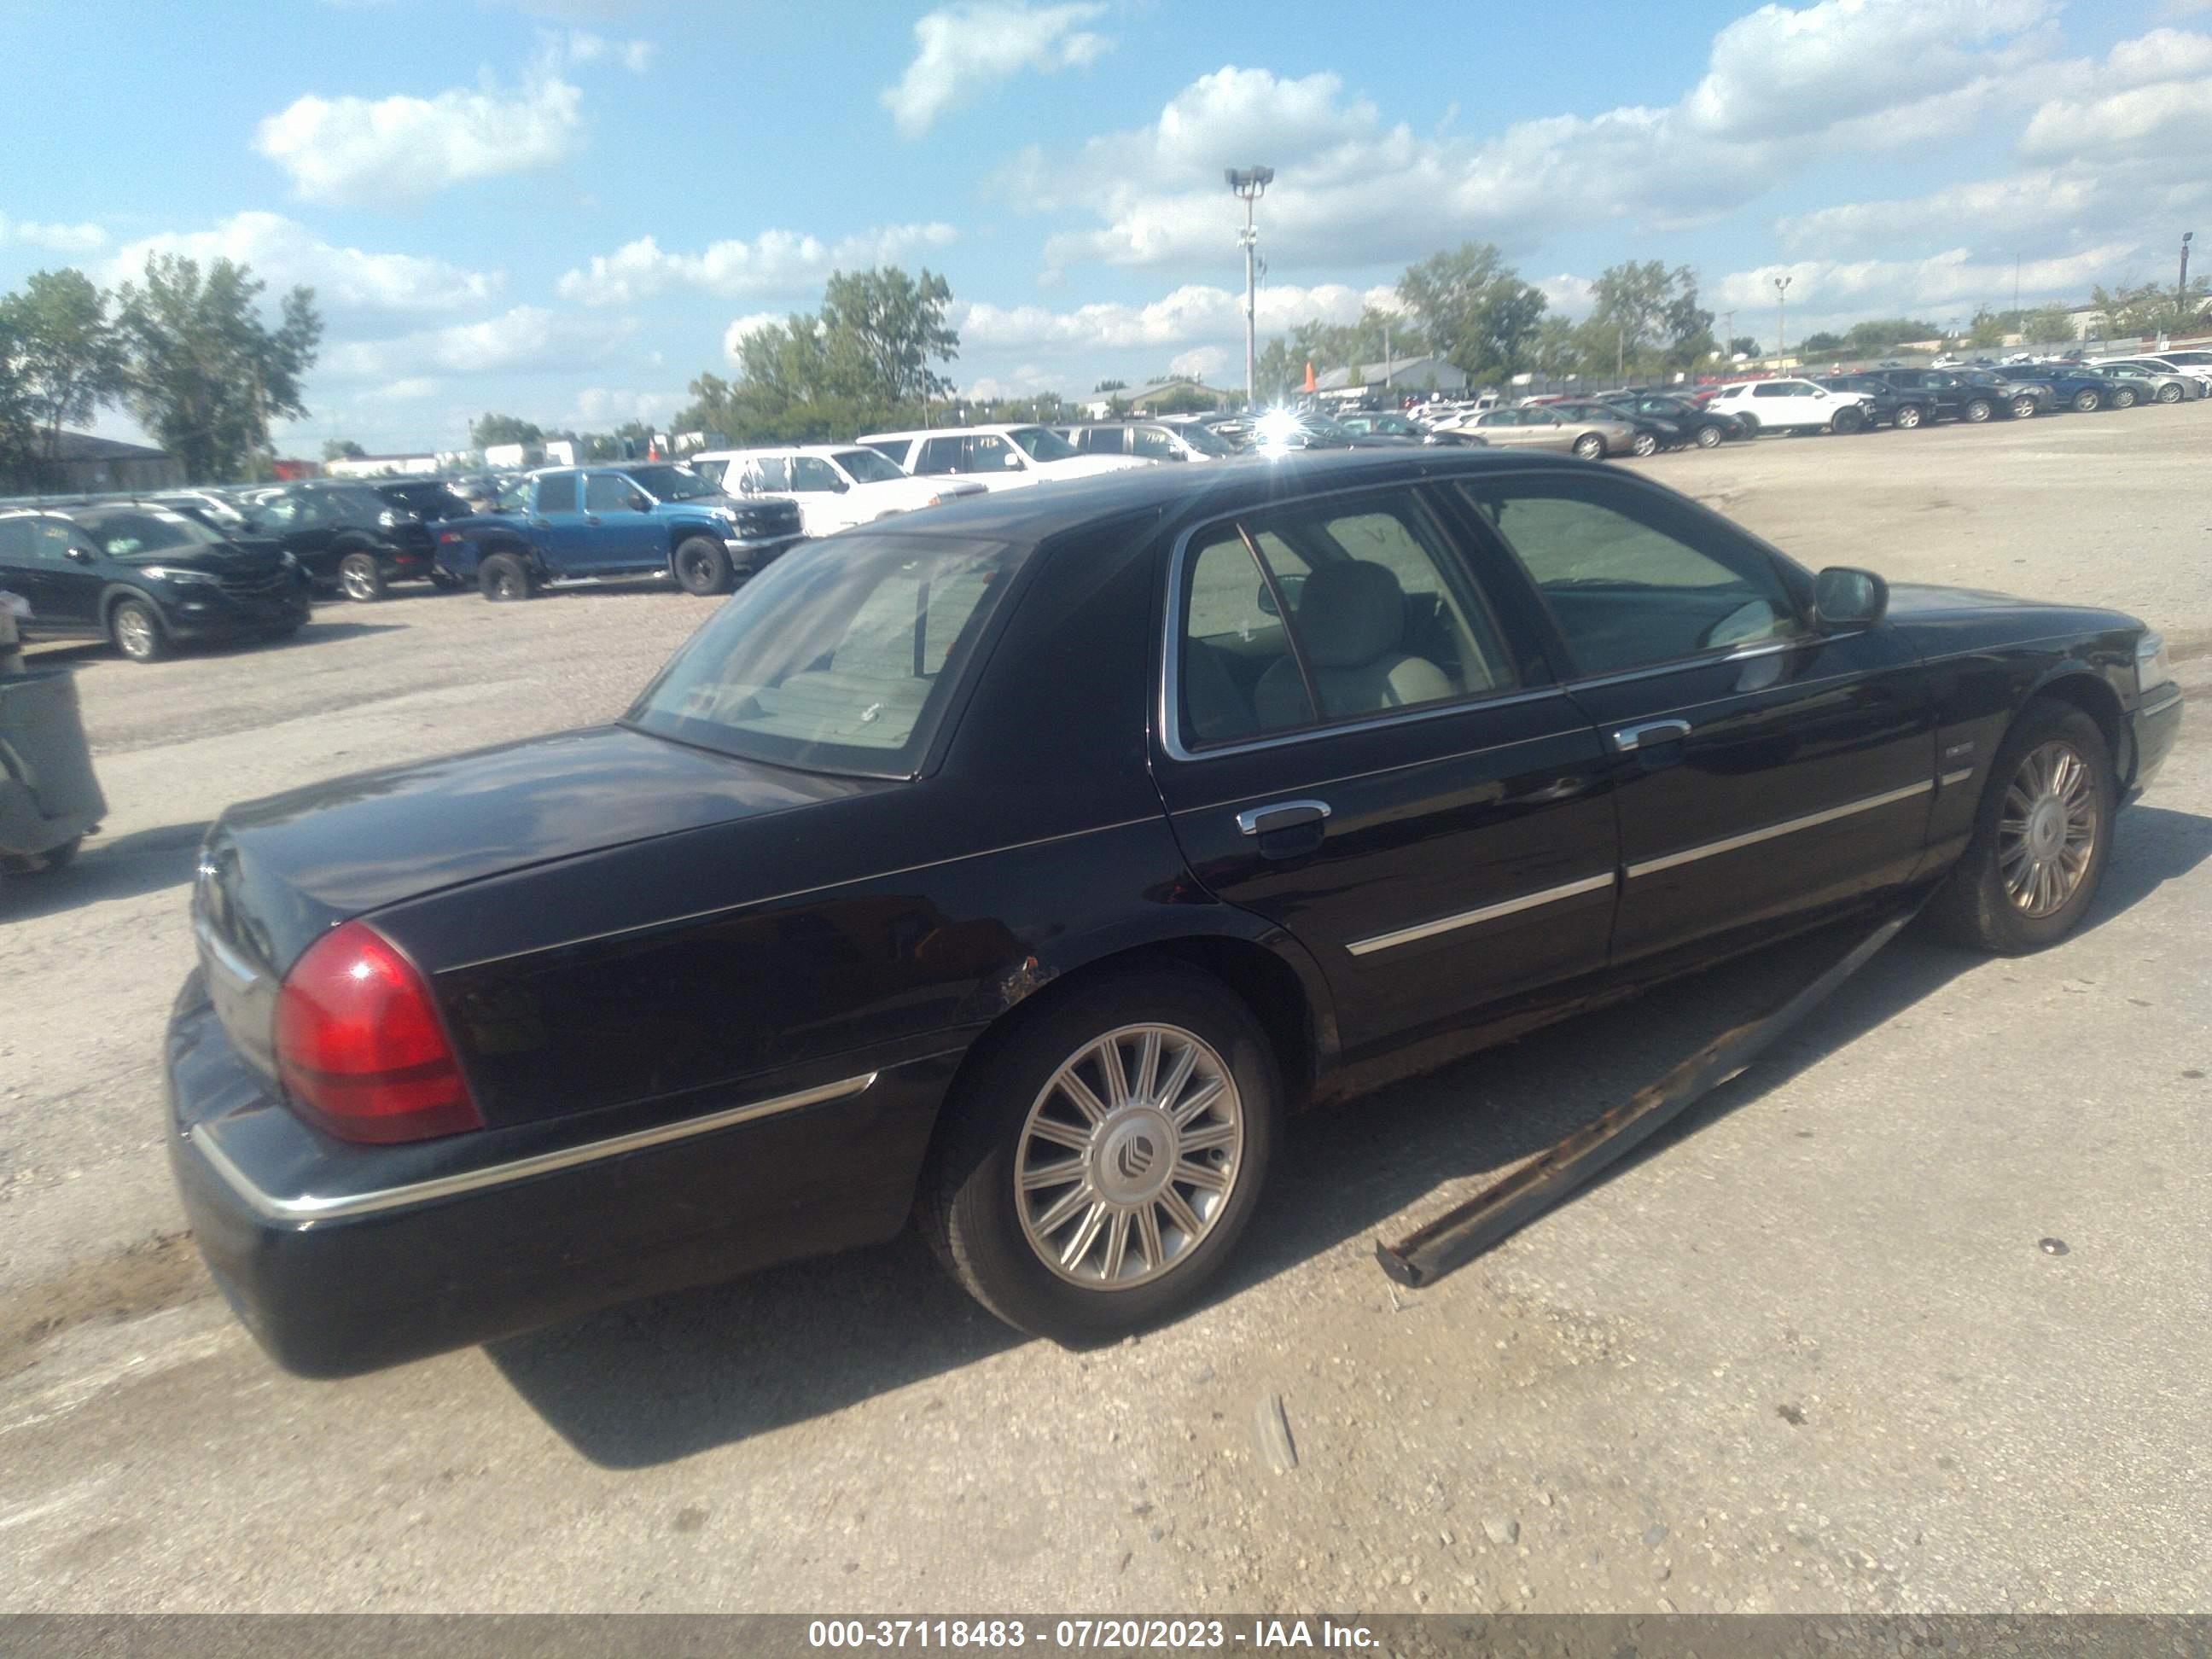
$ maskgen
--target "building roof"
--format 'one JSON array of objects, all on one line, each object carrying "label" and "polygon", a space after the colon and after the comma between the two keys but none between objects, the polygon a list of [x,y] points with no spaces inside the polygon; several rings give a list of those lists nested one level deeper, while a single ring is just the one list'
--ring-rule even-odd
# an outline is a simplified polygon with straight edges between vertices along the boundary
[{"label": "building roof", "polygon": [[78,432],[64,430],[58,434],[55,459],[64,461],[90,461],[167,459],[167,451]]},{"label": "building roof", "polygon": [[1423,386],[1432,376],[1439,390],[1462,387],[1468,383],[1466,374],[1449,361],[1430,354],[1409,358],[1376,362],[1357,366],[1357,380],[1352,368],[1335,368],[1316,377],[1316,388],[1320,391],[1343,390],[1357,386],[1377,386],[1388,380],[1410,386]]}]

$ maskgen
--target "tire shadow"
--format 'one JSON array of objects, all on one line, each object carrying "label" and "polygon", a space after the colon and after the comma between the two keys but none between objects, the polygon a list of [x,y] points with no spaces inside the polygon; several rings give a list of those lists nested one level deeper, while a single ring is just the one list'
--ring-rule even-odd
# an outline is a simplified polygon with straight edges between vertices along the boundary
[{"label": "tire shadow", "polygon": [[131,897],[187,884],[193,878],[199,845],[210,824],[204,821],[138,831],[114,838],[90,837],[75,860],[62,868],[26,876],[0,877],[0,921],[26,921],[104,901]]}]

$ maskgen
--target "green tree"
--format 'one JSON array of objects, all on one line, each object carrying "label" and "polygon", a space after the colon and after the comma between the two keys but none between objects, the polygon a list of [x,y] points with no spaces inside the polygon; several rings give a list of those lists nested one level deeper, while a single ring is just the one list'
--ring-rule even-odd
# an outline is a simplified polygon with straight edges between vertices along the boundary
[{"label": "green tree", "polygon": [[1699,305],[1694,271],[1686,265],[1669,269],[1662,261],[1627,262],[1607,268],[1592,284],[1593,311],[1583,327],[1583,349],[1592,373],[1642,375],[1668,369],[1687,369],[1709,356],[1717,344],[1710,332],[1714,314]]},{"label": "green tree", "polygon": [[2110,290],[2100,285],[2093,289],[2090,303],[2106,317],[2101,331],[2106,337],[2151,337],[2185,332],[2203,325],[2207,293],[2212,293],[2212,284],[2199,277],[2190,282],[2187,294],[2154,283],[2133,284],[2124,282]]},{"label": "green tree", "polygon": [[470,425],[471,445],[478,449],[498,446],[520,444],[526,447],[541,445],[548,435],[538,425],[516,416],[501,413],[488,412]]},{"label": "green tree", "polygon": [[87,423],[100,408],[120,399],[126,385],[125,349],[108,311],[108,298],[81,271],[65,269],[34,272],[21,291],[0,301],[9,316],[12,372],[27,416],[36,428],[35,449],[39,461],[49,469],[57,459],[64,427]]},{"label": "green tree", "polygon": [[1547,315],[1540,325],[1529,349],[1530,368],[1550,379],[1562,379],[1584,372],[1580,343],[1576,328],[1564,318]]},{"label": "green tree", "polygon": [[1834,332],[1823,331],[1809,334],[1799,342],[1798,348],[1800,352],[1815,356],[1839,352],[1846,349],[1849,343],[1844,336]]},{"label": "green tree", "polygon": [[945,279],[924,268],[917,279],[898,267],[883,267],[856,273],[833,273],[825,286],[820,322],[824,349],[842,392],[863,398],[879,398],[894,409],[924,406],[931,398],[950,393],[951,385],[931,366],[957,358],[958,334],[944,322],[951,292]]},{"label": "green tree", "polygon": [[315,361],[323,325],[310,288],[295,287],[281,301],[280,322],[272,331],[261,318],[258,303],[267,284],[252,276],[249,267],[217,258],[204,274],[198,262],[181,256],[154,254],[146,261],[143,286],[125,283],[117,294],[117,326],[128,356],[128,403],[143,427],[179,461],[191,482],[222,481],[257,472],[268,449],[271,421],[306,416],[301,380]]},{"label": "green tree", "polygon": [[1109,378],[1098,381],[1093,389],[1095,393],[1108,393],[1127,389],[1127,383],[1121,380]]},{"label": "green tree", "polygon": [[360,459],[365,456],[366,452],[362,446],[352,440],[334,439],[325,441],[323,447],[323,459],[327,461],[346,459]]},{"label": "green tree", "polygon": [[1753,336],[1735,336],[1730,340],[1728,349],[1731,356],[1755,356],[1760,355],[1759,343]]},{"label": "green tree", "polygon": [[1188,412],[1202,412],[1212,410],[1217,407],[1217,400],[1212,395],[1194,386],[1186,386],[1171,391],[1152,400],[1149,406],[1151,412],[1162,415]]},{"label": "green tree", "polygon": [[27,390],[15,368],[20,354],[13,317],[8,307],[0,305],[0,488],[34,488],[39,482],[34,474],[36,427]]},{"label": "green tree", "polygon": [[1492,381],[1524,368],[1548,305],[1541,291],[1522,280],[1493,245],[1469,242],[1454,251],[1440,252],[1406,270],[1397,290],[1428,349],[1439,353],[1475,381]]}]

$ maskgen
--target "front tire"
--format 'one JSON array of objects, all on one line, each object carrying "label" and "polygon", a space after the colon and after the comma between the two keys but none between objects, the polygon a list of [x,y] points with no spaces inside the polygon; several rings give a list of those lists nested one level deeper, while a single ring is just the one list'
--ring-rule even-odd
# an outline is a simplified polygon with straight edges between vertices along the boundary
[{"label": "front tire", "polygon": [[1919,405],[1908,404],[1900,406],[1894,414],[1893,423],[1899,429],[1917,429],[1923,423],[1924,411]]},{"label": "front tire", "polygon": [[975,1061],[946,1105],[946,1127],[922,1190],[923,1229],[954,1278],[986,1308],[1018,1329],[1078,1346],[1146,1328],[1190,1304],[1219,1273],[1257,1207],[1278,1132],[1283,1097],[1273,1055],[1244,1004],[1216,980],[1175,964],[1124,970],[1079,988],[1012,1030]]},{"label": "front tire", "polygon": [[2017,419],[2031,418],[2037,413],[2039,406],[2038,400],[2032,395],[2022,395],[2014,398],[2010,405],[2011,416]]},{"label": "front tire", "polygon": [[1929,906],[1936,927],[1956,944],[1996,954],[2021,956],[2053,945],[2075,929],[2093,903],[2110,856],[2117,788],[2109,748],[2094,720],[2069,704],[2044,698],[2030,703],[1997,750],[1966,849]]},{"label": "front tire", "polygon": [[2124,387],[2113,393],[2112,401],[2113,408],[2124,410],[2133,407],[2137,400],[2136,394],[2130,389]]},{"label": "front tire", "polygon": [[1574,455],[1584,459],[1595,461],[1603,459],[1607,453],[1605,440],[1597,434],[1587,434],[1575,441],[1572,447]]},{"label": "front tire", "polygon": [[1969,401],[1963,406],[1962,416],[1965,421],[1970,423],[1984,423],[1990,419],[1994,411],[1993,404],[1986,399],[1976,398]]},{"label": "front tire", "polygon": [[386,583],[374,556],[368,553],[355,553],[347,556],[340,563],[338,574],[340,588],[346,599],[356,603],[374,603],[383,599],[386,592]]},{"label": "front tire", "polygon": [[484,559],[478,567],[478,583],[486,600],[501,603],[518,602],[532,597],[533,586],[529,572],[520,559],[510,554],[495,554]]},{"label": "front tire", "polygon": [[1761,430],[1761,422],[1757,414],[1746,410],[1739,413],[1736,417],[1743,423],[1746,438],[1750,439],[1758,437]]},{"label": "front tire", "polygon": [[2101,407],[2102,400],[2099,393],[2093,389],[2086,388],[2075,394],[2071,402],[2071,407],[2077,412],[2095,412]]},{"label": "front tire", "polygon": [[158,613],[149,603],[137,599],[125,599],[116,605],[109,615],[109,633],[113,644],[123,655],[133,662],[149,663],[162,659],[171,653],[172,647]]},{"label": "front tire", "polygon": [[1656,438],[1650,433],[1638,433],[1632,441],[1632,453],[1639,458],[1647,457],[1656,453],[1659,446]]},{"label": "front tire", "polygon": [[1698,429],[1695,441],[1698,447],[1709,449],[1718,446],[1723,441],[1723,434],[1719,428],[1713,426],[1705,426]]},{"label": "front tire", "polygon": [[2160,386],[2156,392],[2156,401],[2160,404],[2173,404],[2181,401],[2183,395],[2182,388],[2179,386],[2168,384]]},{"label": "front tire", "polygon": [[1830,429],[1836,434],[1846,435],[1857,433],[1865,424],[1864,416],[1858,410],[1848,408],[1838,411],[1830,422]]},{"label": "front tire", "polygon": [[680,544],[674,553],[675,574],[684,591],[696,596],[707,596],[726,592],[731,585],[732,567],[726,549],[718,542],[705,537],[692,537]]}]

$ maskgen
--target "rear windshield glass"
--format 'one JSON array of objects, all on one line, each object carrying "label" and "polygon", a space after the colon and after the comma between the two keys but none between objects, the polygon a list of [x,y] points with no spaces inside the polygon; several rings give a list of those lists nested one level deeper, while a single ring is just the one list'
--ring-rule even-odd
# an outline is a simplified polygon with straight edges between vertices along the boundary
[{"label": "rear windshield glass", "polygon": [[915,535],[846,534],[832,543],[803,544],[748,583],[673,657],[624,718],[641,730],[742,757],[805,769],[878,776],[908,776],[916,773],[988,623],[1020,564],[1022,550],[1003,544]]}]

